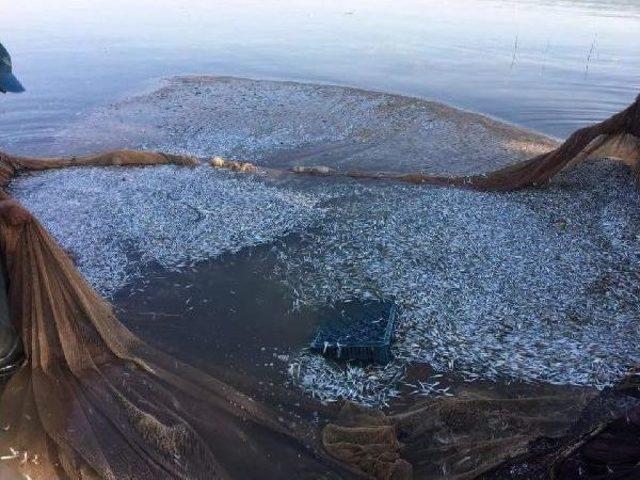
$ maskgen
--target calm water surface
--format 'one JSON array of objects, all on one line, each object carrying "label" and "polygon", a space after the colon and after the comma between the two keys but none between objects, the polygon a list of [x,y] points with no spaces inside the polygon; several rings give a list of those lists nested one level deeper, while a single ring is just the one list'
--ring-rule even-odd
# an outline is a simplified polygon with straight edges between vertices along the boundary
[{"label": "calm water surface", "polygon": [[11,151],[45,153],[55,133],[91,109],[156,85],[159,78],[180,74],[201,73],[333,83],[402,93],[441,100],[455,105],[489,114],[561,138],[577,127],[601,119],[629,103],[640,90],[640,1],[634,0],[339,0],[189,0],[27,0],[2,2],[0,38],[13,54],[15,69],[28,90],[26,94],[0,97],[0,147]]}]

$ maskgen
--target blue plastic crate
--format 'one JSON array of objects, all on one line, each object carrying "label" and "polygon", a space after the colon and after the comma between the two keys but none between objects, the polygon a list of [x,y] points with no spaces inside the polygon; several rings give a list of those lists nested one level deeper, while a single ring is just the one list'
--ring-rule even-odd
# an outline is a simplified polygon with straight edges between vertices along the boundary
[{"label": "blue plastic crate", "polygon": [[384,301],[351,301],[338,304],[321,312],[323,321],[310,344],[312,351],[337,360],[385,364],[392,360],[391,347],[398,310],[394,302]]}]

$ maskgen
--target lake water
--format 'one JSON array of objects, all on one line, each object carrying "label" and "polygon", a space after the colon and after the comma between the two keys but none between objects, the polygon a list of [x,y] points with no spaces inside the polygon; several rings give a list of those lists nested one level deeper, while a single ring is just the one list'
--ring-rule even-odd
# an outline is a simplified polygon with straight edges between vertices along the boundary
[{"label": "lake water", "polygon": [[0,96],[0,148],[17,153],[45,153],[55,133],[91,109],[156,85],[158,79],[179,74],[217,74],[340,84],[436,99],[493,116],[561,138],[576,128],[601,119],[629,104],[640,89],[640,2],[633,0],[392,0],[289,1],[281,0],[135,0],[31,0],[0,5],[1,40],[13,55],[14,69],[28,90],[25,94]]}]

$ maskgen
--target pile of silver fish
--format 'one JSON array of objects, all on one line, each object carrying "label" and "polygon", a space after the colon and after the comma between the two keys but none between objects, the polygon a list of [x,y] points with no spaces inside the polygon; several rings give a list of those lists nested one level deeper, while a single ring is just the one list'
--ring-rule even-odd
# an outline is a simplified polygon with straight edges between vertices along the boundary
[{"label": "pile of silver fish", "polygon": [[143,168],[76,168],[22,175],[11,184],[11,191],[46,227],[49,231],[73,256],[81,271],[103,295],[110,296],[118,290],[139,280],[145,267],[156,264],[169,271],[187,268],[197,262],[249,247],[267,243],[314,223],[323,215],[322,209],[316,208],[317,198],[303,193],[270,186],[249,176],[238,175],[204,166],[193,168],[170,166],[156,166]]},{"label": "pile of silver fish", "polygon": [[[278,278],[294,292],[292,309],[354,299],[382,298],[396,301],[402,308],[392,349],[395,359],[385,367],[336,364],[305,350],[287,360],[291,381],[323,402],[347,399],[370,405],[387,405],[405,386],[405,373],[410,363],[426,363],[438,374],[454,374],[465,380],[518,381],[605,387],[640,361],[640,205],[631,173],[619,164],[587,163],[562,175],[544,189],[498,194],[380,182],[274,180],[264,176],[221,171],[206,167],[101,168],[60,170],[24,176],[13,182],[11,190],[74,256],[82,271],[99,290],[108,295],[139,278],[145,266],[156,263],[170,270],[180,270],[200,261],[261,244],[273,244],[279,260]],[[433,380],[423,379],[412,387],[416,395],[446,395],[451,393]],[[295,233],[299,242],[275,241]]]},{"label": "pile of silver fish", "polygon": [[396,387],[388,380],[401,378],[404,367],[413,362],[426,363],[439,372],[451,372],[465,380],[520,381],[605,387],[621,377],[632,366],[640,362],[640,234],[640,206],[632,174],[624,167],[612,163],[586,164],[557,178],[548,188],[503,194],[385,184],[359,184],[329,209],[322,228],[308,233],[297,251],[287,252],[288,283],[300,293],[300,303],[313,305],[348,299],[374,297],[392,299],[403,307],[393,351],[396,360],[385,366],[371,366],[359,372],[354,386],[354,370],[326,362],[304,351],[292,361],[297,365],[291,377],[313,395],[328,401],[342,398],[369,404],[385,404]]}]

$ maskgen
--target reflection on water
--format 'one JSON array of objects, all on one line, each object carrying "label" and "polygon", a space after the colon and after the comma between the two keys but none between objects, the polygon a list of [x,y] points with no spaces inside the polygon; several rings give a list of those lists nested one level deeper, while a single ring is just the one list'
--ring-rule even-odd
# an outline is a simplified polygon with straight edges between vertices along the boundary
[{"label": "reflection on water", "polygon": [[46,153],[51,138],[62,125],[92,108],[112,100],[125,93],[148,88],[155,79],[183,73],[204,73],[336,83],[440,99],[561,137],[581,125],[598,120],[630,103],[640,85],[640,51],[637,47],[637,33],[640,29],[640,3],[629,0],[459,0],[448,2],[433,0],[331,0],[327,1],[245,0],[136,0],[62,0],[55,2],[32,0],[28,2],[4,2],[0,8],[2,40],[13,53],[15,68],[29,91],[24,95],[0,97],[0,144],[5,149]]}]

